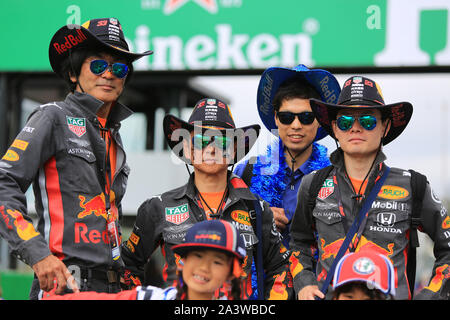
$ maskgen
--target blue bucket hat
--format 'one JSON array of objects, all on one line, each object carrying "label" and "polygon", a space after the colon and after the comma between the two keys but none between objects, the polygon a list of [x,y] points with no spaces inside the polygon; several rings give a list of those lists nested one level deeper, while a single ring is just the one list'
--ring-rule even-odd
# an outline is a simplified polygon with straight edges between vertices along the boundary
[{"label": "blue bucket hat", "polygon": [[[259,115],[263,123],[269,131],[277,128],[274,118],[274,108],[272,104],[273,99],[279,88],[282,83],[287,80],[294,77],[298,77],[307,81],[320,95],[322,101],[329,103],[336,103],[341,90],[338,82],[334,76],[328,71],[319,69],[308,69],[304,64],[300,64],[293,68],[272,67],[265,70],[261,77],[257,92],[257,106]],[[315,138],[316,142],[329,134],[320,126]]]}]

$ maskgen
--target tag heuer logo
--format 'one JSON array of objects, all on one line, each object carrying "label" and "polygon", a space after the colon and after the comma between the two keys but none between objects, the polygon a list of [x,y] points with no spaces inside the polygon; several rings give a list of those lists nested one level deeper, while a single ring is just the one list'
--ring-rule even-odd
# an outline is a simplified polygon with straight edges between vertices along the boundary
[{"label": "tag heuer logo", "polygon": [[184,204],[179,206],[170,208],[165,208],[165,213],[166,221],[173,223],[178,225],[186,221],[189,217],[188,204]]},{"label": "tag heuer logo", "polygon": [[84,118],[77,118],[66,116],[68,128],[79,137],[83,136],[86,132],[86,119]]},{"label": "tag heuer logo", "polygon": [[318,194],[318,198],[322,199],[323,200],[325,199],[334,192],[334,186],[333,179],[326,179],[324,182],[324,183]]}]

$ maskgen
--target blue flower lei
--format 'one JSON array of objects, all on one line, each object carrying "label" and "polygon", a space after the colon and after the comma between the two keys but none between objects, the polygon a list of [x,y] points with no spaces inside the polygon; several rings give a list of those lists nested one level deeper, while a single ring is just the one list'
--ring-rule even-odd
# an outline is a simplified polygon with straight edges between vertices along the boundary
[{"label": "blue flower lei", "polygon": [[[285,159],[284,148],[280,138],[278,141],[268,146],[266,155],[258,156],[253,168],[253,173],[256,174],[252,177],[250,190],[254,193],[258,195],[273,207],[282,207],[282,196],[287,186],[285,177],[290,171]],[[327,166],[331,164],[328,157],[326,147],[314,142],[311,156],[307,161],[305,174],[309,173]],[[278,155],[274,153],[274,149],[278,151]],[[274,157],[278,157],[278,161],[274,161]]]}]

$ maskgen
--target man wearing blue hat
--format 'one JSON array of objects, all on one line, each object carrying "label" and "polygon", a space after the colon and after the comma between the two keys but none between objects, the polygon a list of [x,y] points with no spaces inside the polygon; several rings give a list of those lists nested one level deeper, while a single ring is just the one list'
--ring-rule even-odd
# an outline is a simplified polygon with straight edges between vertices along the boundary
[{"label": "man wearing blue hat", "polygon": [[327,71],[318,69],[308,69],[303,64],[291,69],[276,67],[268,68],[261,77],[257,94],[257,104],[260,117],[267,129],[279,139],[267,147],[267,152],[240,164],[235,168],[235,173],[243,178],[253,193],[257,194],[270,204],[277,226],[283,237],[283,243],[288,249],[289,245],[289,225],[295,210],[297,199],[297,192],[303,176],[315,170],[325,167],[330,164],[325,147],[316,143],[328,134],[320,127],[313,114],[309,102],[309,98],[316,98],[323,101],[337,101],[340,91],[339,84],[333,75]]}]

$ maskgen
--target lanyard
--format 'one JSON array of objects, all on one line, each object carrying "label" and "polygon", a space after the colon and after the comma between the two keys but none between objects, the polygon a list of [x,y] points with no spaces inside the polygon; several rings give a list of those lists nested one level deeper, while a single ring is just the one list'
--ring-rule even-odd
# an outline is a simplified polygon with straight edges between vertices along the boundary
[{"label": "lanyard", "polygon": [[[329,285],[331,281],[338,262],[342,258],[353,239],[355,234],[361,229],[361,225],[363,225],[367,219],[368,213],[373,202],[377,196],[387,177],[389,173],[390,168],[384,165],[382,171],[381,169],[379,173],[379,177],[370,192],[368,196],[365,200],[349,231],[347,232],[344,240],[336,255],[332,265],[322,286],[321,291],[322,293],[326,294],[328,290]],[[318,299],[316,296],[316,300]]]},{"label": "lanyard", "polygon": [[112,258],[114,261],[120,259],[120,242],[118,229],[116,224],[116,220],[114,216],[111,212],[110,192],[112,184],[111,170],[111,164],[110,155],[112,135],[110,133],[108,128],[103,127],[99,121],[101,135],[106,144],[105,167],[104,185],[105,203],[105,208],[107,216],[106,227],[108,234],[111,248]]},{"label": "lanyard", "polygon": [[[333,180],[335,187],[336,192],[336,196],[338,200],[338,204],[339,212],[343,221],[344,221],[343,225],[345,233],[349,232],[348,231],[348,225],[349,225],[348,221],[349,217],[345,214],[339,185],[337,180],[336,169],[335,167],[332,172],[333,176]],[[366,224],[367,219],[364,219],[361,224],[357,231],[357,235],[354,239],[350,245],[350,250],[353,251],[356,249],[358,243]],[[379,164],[379,169],[377,177],[376,176],[374,184],[380,179],[387,167],[382,163]],[[367,196],[363,195],[357,194],[351,198],[362,199],[357,201],[360,202]],[[366,192],[368,191],[368,187],[366,187]],[[364,184],[364,180],[362,184]],[[355,192],[356,193],[356,189]]]}]

